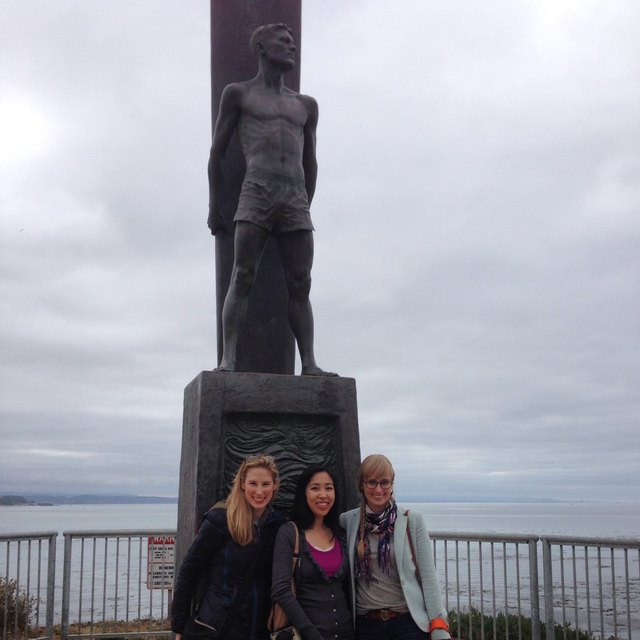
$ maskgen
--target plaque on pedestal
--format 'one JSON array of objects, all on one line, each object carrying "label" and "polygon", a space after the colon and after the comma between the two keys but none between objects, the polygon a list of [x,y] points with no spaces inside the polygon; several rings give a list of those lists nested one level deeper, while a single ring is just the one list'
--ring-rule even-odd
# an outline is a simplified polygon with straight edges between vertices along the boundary
[{"label": "plaque on pedestal", "polygon": [[274,503],[274,507],[287,511],[291,501],[297,476],[308,464],[322,464],[333,468],[343,510],[356,506],[359,501],[355,483],[360,457],[355,380],[351,378],[292,376],[267,374],[202,372],[187,386],[185,393],[178,521],[178,564],[189,545],[204,513],[217,501],[226,497],[233,477],[243,459],[249,455],[264,452],[275,457],[281,477],[281,487]]}]

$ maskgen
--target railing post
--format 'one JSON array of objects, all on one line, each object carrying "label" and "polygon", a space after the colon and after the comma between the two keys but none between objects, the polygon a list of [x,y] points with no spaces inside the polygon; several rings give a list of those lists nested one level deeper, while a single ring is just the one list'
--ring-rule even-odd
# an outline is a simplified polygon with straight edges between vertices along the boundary
[{"label": "railing post", "polygon": [[46,635],[49,640],[53,640],[54,626],[55,583],[57,534],[53,534],[49,537],[48,550],[47,588],[47,596],[45,618],[45,623]]},{"label": "railing post", "polygon": [[63,573],[62,596],[61,627],[61,640],[67,640],[69,629],[70,595],[71,565],[72,535],[64,532],[64,556]]},{"label": "railing post", "polygon": [[551,544],[546,538],[542,538],[543,560],[544,588],[545,615],[546,625],[546,640],[555,640],[555,626],[553,596],[553,578],[552,571]]},{"label": "railing post", "polygon": [[6,561],[5,568],[4,589],[3,612],[8,612],[3,616],[2,635],[3,640],[7,638],[8,629],[9,609],[9,572],[10,554],[11,540],[7,538],[6,549]]},{"label": "railing post", "polygon": [[528,541],[529,557],[529,569],[531,616],[531,628],[532,640],[541,640],[539,594],[538,561],[538,553],[537,538],[533,538]]}]

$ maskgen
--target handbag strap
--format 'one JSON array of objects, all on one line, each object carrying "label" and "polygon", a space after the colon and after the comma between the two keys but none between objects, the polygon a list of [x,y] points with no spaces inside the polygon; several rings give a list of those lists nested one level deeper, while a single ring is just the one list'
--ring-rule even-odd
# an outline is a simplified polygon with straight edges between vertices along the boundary
[{"label": "handbag strap", "polygon": [[422,582],[413,542],[410,529],[409,522],[409,510],[405,510],[405,514],[407,518],[406,526],[407,538],[409,543],[412,559],[415,569],[415,573],[419,584],[422,589]]},{"label": "handbag strap", "polygon": [[296,594],[296,589],[294,575],[295,577],[295,570],[296,564],[299,560],[299,531],[297,526],[295,522],[291,521],[291,523],[294,529],[294,547],[292,557],[292,576],[291,580],[293,593]]},{"label": "handbag strap", "polygon": [[[299,547],[299,531],[295,522],[291,521],[290,522],[294,530],[294,546],[292,554],[291,577],[291,587],[294,597],[296,594],[295,573],[296,563],[300,560]],[[268,620],[268,626],[270,630],[277,631],[276,626],[276,608],[279,608],[282,613],[282,609],[279,604],[272,602],[271,611]]]}]

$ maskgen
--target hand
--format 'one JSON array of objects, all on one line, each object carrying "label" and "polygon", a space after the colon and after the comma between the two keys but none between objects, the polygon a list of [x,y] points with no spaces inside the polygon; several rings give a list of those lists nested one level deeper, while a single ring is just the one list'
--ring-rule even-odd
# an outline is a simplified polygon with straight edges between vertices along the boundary
[{"label": "hand", "polygon": [[214,199],[214,202],[210,204],[208,221],[208,225],[211,231],[212,235],[216,235],[218,233],[223,233],[228,234],[229,230],[228,226],[217,203]]}]

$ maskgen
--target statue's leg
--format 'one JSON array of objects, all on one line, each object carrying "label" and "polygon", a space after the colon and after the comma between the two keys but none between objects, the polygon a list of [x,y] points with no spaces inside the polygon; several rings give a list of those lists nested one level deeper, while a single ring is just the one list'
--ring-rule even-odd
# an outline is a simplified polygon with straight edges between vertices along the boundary
[{"label": "statue's leg", "polygon": [[255,278],[258,265],[268,238],[268,231],[249,222],[238,221],[235,226],[234,249],[234,263],[229,286],[222,311],[223,355],[217,371],[235,371],[237,349],[239,333],[247,313],[248,297]]},{"label": "statue's leg", "polygon": [[299,230],[278,235],[278,246],[286,275],[289,297],[288,311],[290,324],[298,345],[302,367],[301,375],[319,375],[334,376],[338,374],[323,371],[316,363],[314,352],[314,325],[313,314],[309,296],[311,283],[311,270],[313,262],[314,247],[313,232],[308,230]]}]

